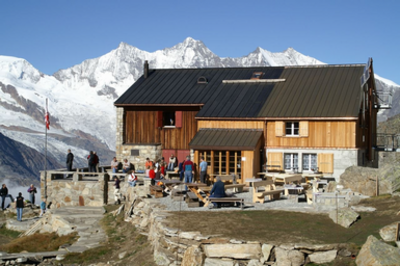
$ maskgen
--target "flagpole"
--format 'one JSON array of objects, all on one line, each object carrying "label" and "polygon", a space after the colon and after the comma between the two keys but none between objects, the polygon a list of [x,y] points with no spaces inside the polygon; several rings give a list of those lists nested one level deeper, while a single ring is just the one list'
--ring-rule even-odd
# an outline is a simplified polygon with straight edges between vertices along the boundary
[{"label": "flagpole", "polygon": [[[44,165],[45,180],[44,189],[45,199],[47,199],[47,121],[45,121],[45,167]],[[46,98],[46,110],[45,117],[48,117],[48,98]]]}]

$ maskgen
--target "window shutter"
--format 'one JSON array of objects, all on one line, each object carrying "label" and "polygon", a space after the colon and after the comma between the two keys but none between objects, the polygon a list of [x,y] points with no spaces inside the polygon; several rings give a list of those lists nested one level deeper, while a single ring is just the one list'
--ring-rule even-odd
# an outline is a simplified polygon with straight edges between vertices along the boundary
[{"label": "window shutter", "polygon": [[282,136],[286,135],[284,133],[284,125],[285,125],[283,121],[276,121],[275,124],[275,132],[276,136]]},{"label": "window shutter", "polygon": [[176,122],[175,124],[176,128],[181,128],[182,126],[182,113],[184,112],[180,111],[176,111],[175,114],[175,118]]},{"label": "window shutter", "polygon": [[320,172],[325,173],[332,174],[334,169],[333,165],[334,161],[333,158],[333,154],[318,154],[318,167]]},{"label": "window shutter", "polygon": [[156,127],[159,128],[163,127],[163,112],[161,111],[157,111],[156,114]]},{"label": "window shutter", "polygon": [[299,126],[299,130],[300,128],[299,132],[301,137],[308,137],[308,121],[300,121]]},{"label": "window shutter", "polygon": [[268,167],[267,171],[268,170],[283,170],[283,154],[278,152],[274,153],[275,152],[270,152],[266,155],[268,156],[267,161],[267,165],[274,165],[274,167]]}]

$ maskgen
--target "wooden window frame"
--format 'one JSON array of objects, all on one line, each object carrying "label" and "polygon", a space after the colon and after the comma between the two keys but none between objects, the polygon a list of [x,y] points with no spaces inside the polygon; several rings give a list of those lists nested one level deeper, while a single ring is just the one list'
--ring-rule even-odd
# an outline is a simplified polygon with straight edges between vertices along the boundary
[{"label": "wooden window frame", "polygon": [[[286,137],[299,137],[300,135],[300,122],[298,121],[288,121],[284,123],[285,127],[285,131],[284,132]],[[288,125],[290,125],[290,129],[291,133],[289,134],[287,133]],[[296,122],[297,124],[297,134],[295,134],[296,127],[295,126]]]}]

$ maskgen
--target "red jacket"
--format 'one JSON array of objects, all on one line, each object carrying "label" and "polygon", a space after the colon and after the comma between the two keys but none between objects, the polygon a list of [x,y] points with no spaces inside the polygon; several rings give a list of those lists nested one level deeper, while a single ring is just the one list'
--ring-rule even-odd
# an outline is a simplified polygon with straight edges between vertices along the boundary
[{"label": "red jacket", "polygon": [[149,178],[154,179],[156,176],[154,169],[151,169],[149,172]]}]

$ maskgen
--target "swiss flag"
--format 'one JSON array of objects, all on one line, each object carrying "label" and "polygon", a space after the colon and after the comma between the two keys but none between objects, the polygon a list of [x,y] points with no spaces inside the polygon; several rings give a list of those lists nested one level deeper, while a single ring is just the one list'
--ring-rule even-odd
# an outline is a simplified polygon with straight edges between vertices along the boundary
[{"label": "swiss flag", "polygon": [[45,121],[47,130],[51,129],[50,128],[50,124],[49,113],[46,109],[45,117]]}]

